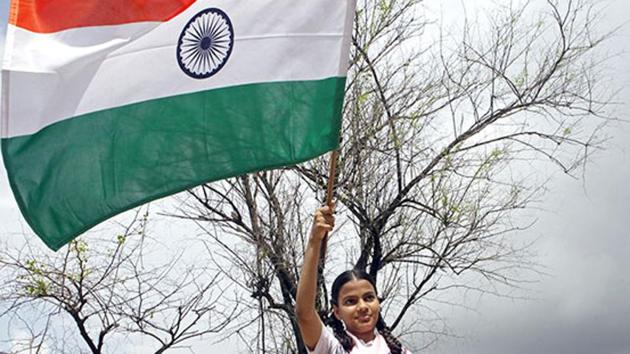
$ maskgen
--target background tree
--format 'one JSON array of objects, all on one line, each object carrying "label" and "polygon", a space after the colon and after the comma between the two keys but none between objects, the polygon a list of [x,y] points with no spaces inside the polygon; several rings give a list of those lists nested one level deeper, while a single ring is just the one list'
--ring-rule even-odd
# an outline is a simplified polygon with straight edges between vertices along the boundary
[{"label": "background tree", "polygon": [[4,285],[0,291],[1,316],[10,322],[12,349],[14,353],[27,352],[96,353],[115,352],[124,341],[142,337],[152,341],[151,350],[156,353],[183,346],[202,336],[229,328],[232,320],[240,312],[237,299],[231,299],[215,270],[195,264],[186,264],[183,253],[163,249],[157,240],[150,239],[146,232],[148,214],[138,210],[136,217],[113,241],[93,240],[89,243],[77,239],[59,253],[43,252],[27,244],[22,249],[4,248],[0,254],[0,270]]},{"label": "background tree", "polygon": [[[338,270],[352,266],[363,269],[378,279],[387,323],[399,333],[424,333],[426,346],[443,329],[426,320],[430,302],[457,288],[496,292],[496,285],[517,286],[524,276],[517,271],[536,270],[527,255],[527,246],[516,239],[529,222],[518,222],[518,212],[534,205],[549,175],[542,172],[551,164],[571,176],[605,140],[599,133],[608,120],[603,111],[610,98],[602,85],[602,55],[596,51],[609,34],[593,31],[600,15],[589,0],[510,3],[489,14],[487,30],[472,22],[464,22],[461,36],[426,33],[432,26],[422,15],[420,0],[366,0],[358,2],[344,114],[343,136],[336,189],[339,216],[344,223],[332,237],[320,301],[322,316],[329,307],[326,284]],[[243,326],[250,329],[246,342],[252,351],[305,353],[293,312],[297,280],[311,215],[325,190],[328,162],[326,157],[293,168],[259,173],[192,189],[176,215],[195,220],[207,231],[209,255],[251,298],[252,317]]]}]

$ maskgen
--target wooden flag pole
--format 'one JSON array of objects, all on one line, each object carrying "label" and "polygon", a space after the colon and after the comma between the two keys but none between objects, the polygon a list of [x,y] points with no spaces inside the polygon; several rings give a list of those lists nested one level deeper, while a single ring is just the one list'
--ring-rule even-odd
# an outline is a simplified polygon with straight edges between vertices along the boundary
[{"label": "wooden flag pole", "polygon": [[[336,172],[337,163],[339,154],[338,150],[334,150],[331,154],[330,160],[328,182],[327,186],[326,199],[326,205],[330,207],[332,203]],[[323,270],[325,262],[328,237],[327,233],[321,244],[319,266]]]},{"label": "wooden flag pole", "polygon": [[334,187],[335,180],[336,174],[336,169],[338,158],[338,150],[334,150],[331,154],[330,161],[328,181],[327,187],[326,200],[326,205],[330,206],[332,203]]}]

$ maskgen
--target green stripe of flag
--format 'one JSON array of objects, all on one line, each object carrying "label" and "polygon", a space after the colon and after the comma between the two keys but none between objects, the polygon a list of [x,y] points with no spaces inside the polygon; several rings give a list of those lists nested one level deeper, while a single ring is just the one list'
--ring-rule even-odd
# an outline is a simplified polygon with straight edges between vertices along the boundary
[{"label": "green stripe of flag", "polygon": [[28,223],[50,248],[56,250],[81,233],[109,217],[154,199],[172,194],[200,184],[250,172],[298,163],[330,151],[338,146],[345,78],[332,78],[324,80],[268,83],[237,86],[148,101],[75,117],[49,126],[34,135],[2,139],[4,161],[16,199]]}]

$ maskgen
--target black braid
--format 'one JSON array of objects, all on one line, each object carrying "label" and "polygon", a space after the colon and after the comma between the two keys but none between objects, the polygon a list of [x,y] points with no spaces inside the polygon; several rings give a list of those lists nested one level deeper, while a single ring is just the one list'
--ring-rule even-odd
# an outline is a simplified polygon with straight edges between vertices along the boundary
[{"label": "black braid", "polygon": [[386,342],[390,350],[390,354],[403,354],[402,345],[398,339],[392,334],[390,329],[387,326],[381,315],[379,313],[379,318],[376,325],[378,332],[382,335]]},{"label": "black braid", "polygon": [[344,328],[343,323],[334,316],[332,313],[327,319],[326,324],[332,328],[335,336],[344,349],[349,353],[355,345],[354,341],[348,334]]}]

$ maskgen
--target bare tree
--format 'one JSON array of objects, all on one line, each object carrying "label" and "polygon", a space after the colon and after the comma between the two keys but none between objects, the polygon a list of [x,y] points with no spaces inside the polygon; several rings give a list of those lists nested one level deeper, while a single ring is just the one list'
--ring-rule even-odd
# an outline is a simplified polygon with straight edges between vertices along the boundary
[{"label": "bare tree", "polygon": [[4,279],[4,285],[0,291],[1,316],[12,323],[12,352],[38,353],[50,349],[60,352],[84,352],[97,353],[113,352],[123,341],[141,337],[153,339],[154,353],[162,353],[169,349],[185,346],[192,340],[227,328],[239,312],[238,299],[231,299],[225,291],[228,284],[221,282],[220,273],[197,264],[185,264],[181,252],[161,249],[157,240],[150,239],[146,232],[148,213],[138,215],[113,241],[76,240],[59,253],[42,252],[29,244],[20,249],[6,248],[0,254],[0,273]]},{"label": "bare tree", "polygon": [[[357,10],[348,83],[336,193],[339,214],[347,220],[329,246],[328,269],[335,271],[350,265],[369,271],[378,280],[384,300],[387,322],[400,333],[433,333],[437,330],[419,321],[431,300],[456,287],[492,293],[495,285],[517,286],[523,279],[518,270],[536,269],[527,255],[527,246],[516,239],[530,224],[518,220],[518,212],[532,206],[541,195],[549,174],[544,172],[550,164],[571,177],[605,141],[600,132],[608,119],[604,110],[610,99],[603,85],[602,58],[597,48],[611,35],[594,31],[600,16],[591,1],[581,0],[511,3],[488,15],[488,26],[465,21],[461,36],[444,33],[430,36],[425,31],[439,28],[421,16],[420,0],[362,0]],[[294,168],[259,173],[192,189],[176,216],[195,220],[208,232],[208,248],[215,263],[232,265],[225,270],[250,298],[251,318],[241,326],[251,334],[245,337],[253,352],[305,353],[294,315],[295,292],[310,216],[325,188],[328,162],[326,156]],[[320,304],[323,316],[329,306],[325,283],[321,284]],[[227,233],[233,238],[216,236]]]},{"label": "bare tree", "polygon": [[[282,352],[296,352],[302,345],[301,338],[294,335],[299,332],[293,313],[293,303],[296,293],[298,266],[301,256],[303,228],[311,219],[302,220],[304,184],[295,178],[291,179],[285,171],[269,171],[233,179],[222,183],[206,185],[189,194],[193,209],[182,208],[180,216],[197,220],[210,238],[207,243],[212,262],[245,291],[251,296],[250,308],[256,315],[238,325],[244,329],[254,326],[260,337],[249,331],[242,337],[251,352],[269,352],[274,348]],[[203,207],[199,209],[196,203],[200,203]]]}]

